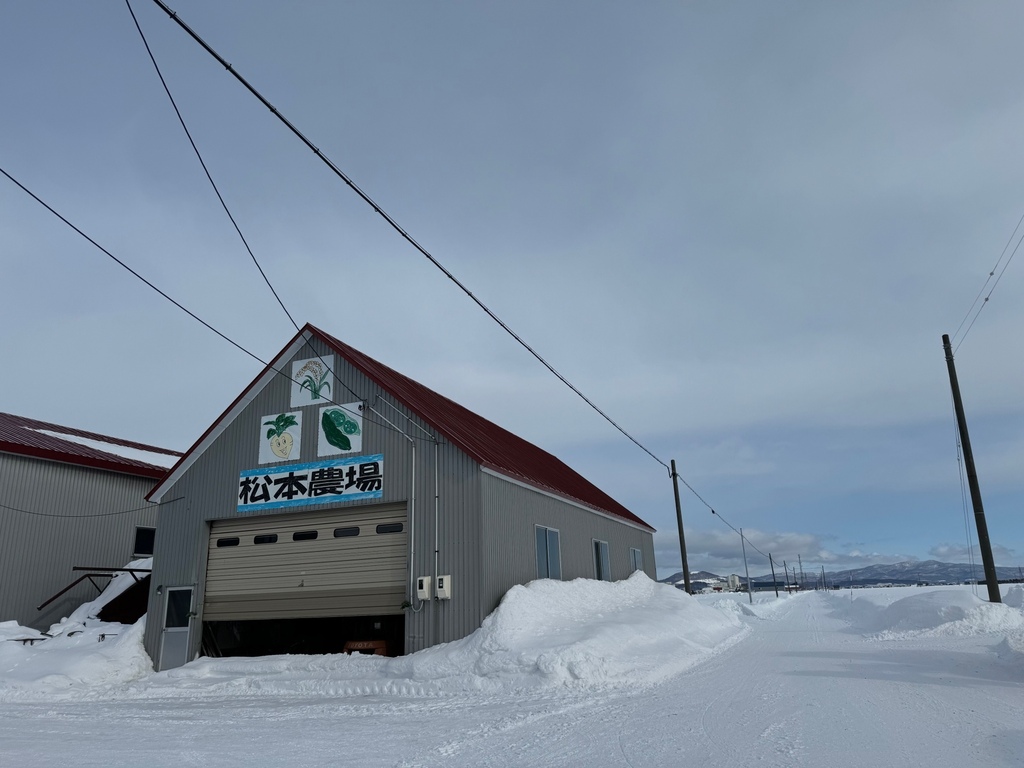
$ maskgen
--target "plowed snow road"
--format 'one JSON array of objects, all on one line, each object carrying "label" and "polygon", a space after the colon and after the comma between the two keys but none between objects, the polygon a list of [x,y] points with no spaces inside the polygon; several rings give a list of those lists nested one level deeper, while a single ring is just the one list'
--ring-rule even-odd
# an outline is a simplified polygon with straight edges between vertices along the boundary
[{"label": "plowed snow road", "polygon": [[848,623],[864,616],[851,609],[850,597],[809,593],[747,609],[740,603],[722,604],[740,613],[749,630],[702,663],[681,674],[642,689],[551,689],[535,693],[469,693],[431,698],[372,695],[289,697],[261,694],[253,680],[238,679],[238,696],[149,696],[133,699],[112,689],[112,698],[86,701],[12,701],[0,704],[0,765],[9,766],[264,766],[613,766],[790,767],[1024,766],[1024,671],[1019,653],[1007,651],[998,632],[956,631],[882,639]]}]

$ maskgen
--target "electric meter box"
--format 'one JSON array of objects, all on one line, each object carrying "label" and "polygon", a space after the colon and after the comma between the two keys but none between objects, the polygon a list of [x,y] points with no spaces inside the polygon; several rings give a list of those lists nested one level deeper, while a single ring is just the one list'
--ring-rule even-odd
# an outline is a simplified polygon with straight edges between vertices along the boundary
[{"label": "electric meter box", "polygon": [[439,575],[437,578],[437,599],[451,599],[451,590],[452,588],[450,575]]},{"label": "electric meter box", "polygon": [[417,598],[422,601],[426,601],[431,599],[431,583],[432,579],[429,577],[421,577],[417,578],[416,587]]}]

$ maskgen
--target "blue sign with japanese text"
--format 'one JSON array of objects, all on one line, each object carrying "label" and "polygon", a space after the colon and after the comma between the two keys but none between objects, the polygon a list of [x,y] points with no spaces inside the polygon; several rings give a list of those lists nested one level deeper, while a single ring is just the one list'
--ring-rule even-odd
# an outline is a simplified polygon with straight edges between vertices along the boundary
[{"label": "blue sign with japanese text", "polygon": [[335,502],[343,502],[383,497],[383,453],[334,459],[280,467],[245,470],[240,473],[237,511],[242,512],[262,511],[277,508]]}]

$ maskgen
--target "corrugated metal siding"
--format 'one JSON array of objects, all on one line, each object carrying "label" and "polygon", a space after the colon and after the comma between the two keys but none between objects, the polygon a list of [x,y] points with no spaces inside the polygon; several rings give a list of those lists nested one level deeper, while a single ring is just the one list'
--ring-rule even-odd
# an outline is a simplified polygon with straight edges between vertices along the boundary
[{"label": "corrugated metal siding", "polygon": [[[205,587],[204,621],[402,614],[408,574],[408,521],[404,504],[379,507],[340,508],[324,512],[217,521],[212,524]],[[357,535],[338,538],[333,535],[337,528],[358,528]],[[401,532],[377,533],[377,525],[401,524]],[[300,531],[316,531],[316,538],[293,541],[293,534]],[[256,536],[274,536],[274,543],[257,544]],[[231,546],[219,546],[224,539],[236,542]]]},{"label": "corrugated metal siding", "polygon": [[[213,445],[197,457],[181,478],[163,492],[163,500],[181,499],[160,509],[150,605],[152,620],[147,623],[146,648],[156,660],[162,626],[163,598],[154,594],[158,586],[195,586],[198,621],[202,620],[204,604],[203,585],[205,578],[210,521],[245,517],[237,512],[236,496],[239,472],[258,467],[259,419],[267,414],[289,410],[290,379],[275,377],[217,437]],[[442,539],[438,559],[441,573],[453,575],[454,599],[440,605],[430,604],[406,614],[407,653],[437,642],[456,639],[476,629],[481,619],[478,581],[470,575],[479,573],[480,533],[477,511],[479,504],[479,471],[475,463],[452,445],[443,442],[438,451],[439,503]],[[394,405],[393,398],[354,367],[335,356],[335,374],[355,395],[339,384],[332,397],[339,403],[362,401],[416,439],[416,511],[409,530],[415,526],[415,575],[434,575],[434,444],[390,407],[377,401],[378,395]],[[385,503],[411,504],[412,449],[409,440],[368,409],[364,413],[363,454],[384,454],[385,474],[383,498],[342,506],[346,508]],[[316,456],[316,406],[305,408],[300,461]],[[399,410],[432,435],[435,431],[401,405]],[[314,338],[310,344],[322,355],[335,354],[323,341]],[[190,656],[199,651],[199,633],[193,629]],[[314,356],[308,345],[295,355],[295,360]],[[294,508],[296,514],[321,509],[319,505]]]},{"label": "corrugated metal siding", "polygon": [[143,496],[153,487],[153,479],[0,453],[0,502],[7,507],[60,517],[47,517],[0,507],[0,620],[16,620],[22,625],[45,629],[97,594],[89,583],[78,586],[39,612],[35,608],[81,575],[72,571],[73,566],[120,567],[132,559],[136,526],[156,526],[157,508],[137,509],[147,506]]},{"label": "corrugated metal siding", "polygon": [[593,539],[609,542],[612,580],[619,580],[631,575],[630,548],[640,548],[643,554],[644,571],[653,579],[656,575],[653,540],[651,533],[485,473],[482,477],[483,541],[482,559],[488,566],[481,574],[481,609],[485,614],[494,609],[507,590],[516,584],[526,583],[537,578],[535,526],[539,525],[559,530],[562,579],[594,578]]}]

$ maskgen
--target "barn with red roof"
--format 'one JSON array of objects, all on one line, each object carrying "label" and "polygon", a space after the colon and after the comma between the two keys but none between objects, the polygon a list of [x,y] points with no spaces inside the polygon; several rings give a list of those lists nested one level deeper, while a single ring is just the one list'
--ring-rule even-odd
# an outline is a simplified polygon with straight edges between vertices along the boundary
[{"label": "barn with red roof", "polygon": [[512,586],[540,578],[618,580],[640,569],[654,577],[653,528],[551,454],[309,324],[300,331],[156,485],[148,498],[160,504],[145,646],[160,670],[177,666],[199,654],[215,656],[358,651],[399,655],[463,637],[476,629]]},{"label": "barn with red roof", "polygon": [[152,555],[157,510],[144,497],[181,454],[170,450],[12,414],[0,413],[0,594],[0,621],[17,620],[21,625],[44,629],[68,614],[84,601],[94,598],[104,579],[100,576],[62,592],[84,574],[74,568],[114,568],[124,566],[130,559]]}]

